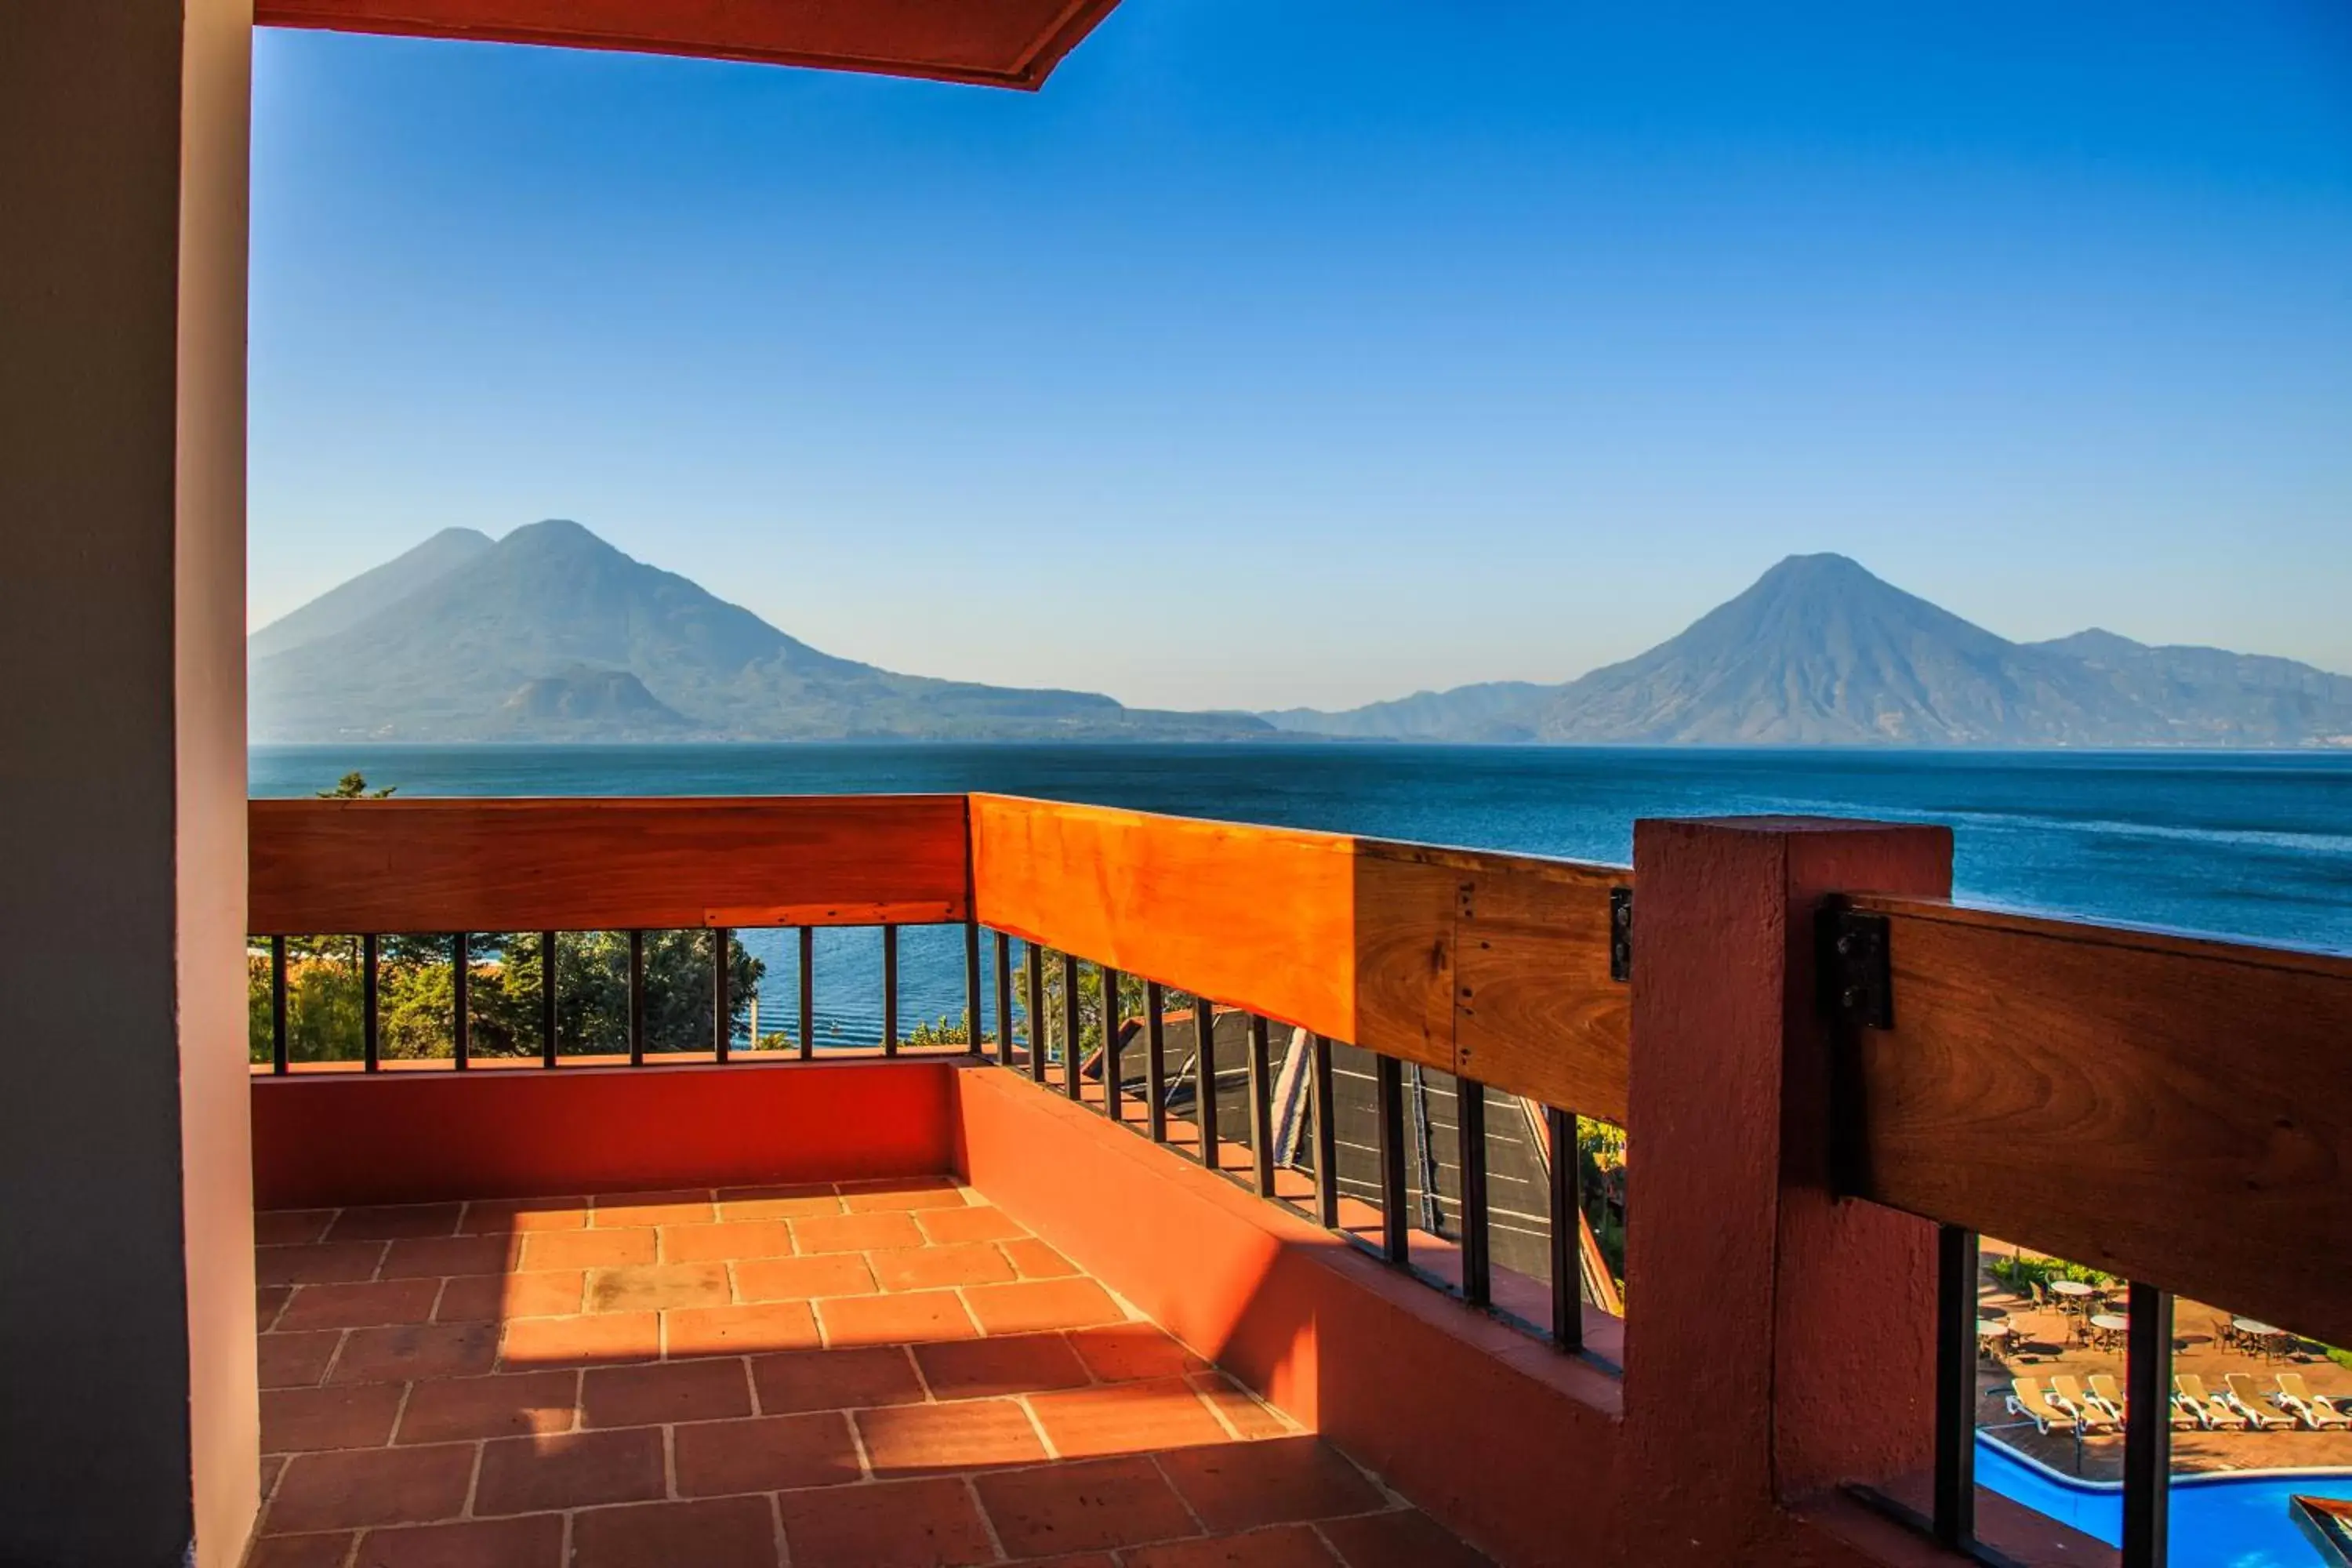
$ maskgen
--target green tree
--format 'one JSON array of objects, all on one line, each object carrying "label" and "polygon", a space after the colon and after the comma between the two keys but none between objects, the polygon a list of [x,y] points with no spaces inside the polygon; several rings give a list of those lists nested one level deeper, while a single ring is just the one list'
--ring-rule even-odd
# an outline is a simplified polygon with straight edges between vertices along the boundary
[{"label": "green tree", "polygon": [[[1061,1060],[1064,1040],[1063,966],[1059,953],[1047,948],[1040,952],[1044,995],[1044,1018],[1037,1036],[1046,1040],[1048,1060]],[[1081,963],[1078,973],[1079,1053],[1081,1058],[1103,1044],[1104,989],[1099,967]],[[1121,1019],[1139,1017],[1147,1010],[1147,982],[1140,976],[1121,973],[1117,1002]],[[1024,1009],[1028,996],[1028,951],[1024,945],[1014,967],[1014,993]],[[1163,990],[1162,1007],[1171,1010],[1190,1008],[1195,1001],[1192,994],[1171,988]],[[940,1038],[969,1042],[968,1019],[956,1033]],[[1023,1025],[1024,1039],[1032,1024]]]},{"label": "green tree", "polygon": [[[387,1060],[449,1058],[454,1055],[454,938],[401,933],[380,940],[378,965],[379,1054]],[[357,1060],[363,1052],[361,945],[357,937],[288,939],[288,1052],[290,1062]],[[468,940],[468,1055],[536,1057],[542,1047],[542,933],[476,933]],[[628,1043],[628,937],[620,931],[558,935],[557,1036],[566,1052],[624,1054]],[[646,1047],[649,1053],[707,1051],[711,1047],[710,933],[695,930],[646,933]],[[249,947],[249,1050],[256,1063],[272,1059],[271,956],[267,942]],[[730,1002],[735,1033],[743,1029],[766,966],[736,942],[730,950]]]},{"label": "green tree", "polygon": [[371,790],[363,774],[356,770],[345,773],[334,787],[315,793],[314,798],[347,800],[388,798],[396,793],[398,785],[389,785]]}]

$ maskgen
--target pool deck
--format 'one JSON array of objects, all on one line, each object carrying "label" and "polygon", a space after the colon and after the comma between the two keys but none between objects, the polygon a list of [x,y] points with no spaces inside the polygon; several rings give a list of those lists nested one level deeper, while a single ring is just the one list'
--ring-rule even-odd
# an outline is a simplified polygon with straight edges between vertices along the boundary
[{"label": "pool deck", "polygon": [[[2092,1436],[2079,1445],[2068,1435],[2043,1436],[2008,1410],[2004,1402],[2012,1378],[2106,1373],[2123,1382],[2126,1360],[2121,1350],[2096,1349],[2084,1338],[2067,1313],[2036,1304],[1994,1280],[1988,1267],[1982,1277],[1979,1314],[2013,1322],[2024,1343],[1999,1362],[1979,1358],[1978,1425],[1995,1430],[2002,1441],[2063,1474],[2102,1482],[2121,1480],[2124,1446],[2121,1435]],[[2175,1372],[2200,1375],[2210,1390],[2221,1390],[2229,1373],[2244,1373],[2268,1392],[2278,1371],[2298,1373],[2315,1394],[2352,1398],[2352,1370],[2337,1365],[2308,1341],[2297,1341],[2295,1352],[2279,1360],[2222,1347],[2216,1331],[2231,1315],[2219,1309],[2182,1299],[2175,1306]],[[2261,1432],[2176,1431],[2171,1435],[2175,1474],[2258,1469],[2352,1468],[2352,1430],[2318,1432],[2297,1429]],[[2000,1244],[1987,1241],[1985,1258],[1988,1265]]]}]

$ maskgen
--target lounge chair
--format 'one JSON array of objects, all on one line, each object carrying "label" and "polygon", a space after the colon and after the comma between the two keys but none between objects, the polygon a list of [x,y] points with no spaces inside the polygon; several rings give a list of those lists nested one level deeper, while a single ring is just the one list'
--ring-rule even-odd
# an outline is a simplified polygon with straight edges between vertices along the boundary
[{"label": "lounge chair", "polygon": [[2084,1392],[2078,1381],[2071,1375],[2062,1374],[2050,1379],[2052,1394],[2063,1406],[2074,1412],[2085,1435],[2095,1435],[2115,1429],[2119,1426],[2118,1417]]},{"label": "lounge chair", "polygon": [[2283,1372],[2276,1374],[2277,1392],[2273,1401],[2311,1430],[2352,1428],[2352,1417],[2323,1397],[2311,1393],[2300,1372]]},{"label": "lounge chair", "polygon": [[[2085,1379],[2090,1398],[2118,1421],[2126,1421],[2126,1401],[2114,1376],[2102,1373],[2090,1375]],[[2176,1429],[2193,1429],[2199,1425],[2194,1415],[2172,1405],[2170,1411],[2170,1426]]]},{"label": "lounge chair", "polygon": [[2242,1373],[2231,1373],[2226,1377],[2228,1404],[2245,1416],[2250,1426],[2256,1430],[2288,1429],[2296,1424],[2295,1417],[2264,1408],[2262,1396],[2252,1378]]},{"label": "lounge chair", "polygon": [[2010,1412],[2032,1420],[2041,1434],[2067,1433],[2080,1436],[2080,1424],[2073,1414],[2051,1403],[2042,1390],[2037,1379],[2015,1379],[2006,1403]]},{"label": "lounge chair", "polygon": [[2203,1428],[2214,1430],[2245,1430],[2251,1424],[2247,1417],[2221,1398],[2210,1393],[2199,1374],[2184,1373],[2174,1377],[2174,1398],[2177,1405],[2189,1412]]}]

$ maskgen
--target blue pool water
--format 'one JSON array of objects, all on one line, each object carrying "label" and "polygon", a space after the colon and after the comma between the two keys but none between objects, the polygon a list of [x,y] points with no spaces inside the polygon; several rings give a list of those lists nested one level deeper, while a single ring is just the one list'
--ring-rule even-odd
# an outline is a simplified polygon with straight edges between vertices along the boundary
[{"label": "blue pool water", "polygon": [[[2300,1494],[2352,1501],[2352,1469],[2322,1474],[2273,1472],[2176,1479],[2171,1489],[2169,1513],[2170,1563],[2177,1568],[2315,1568],[2320,1558],[2289,1515],[2289,1498]],[[1998,1441],[1979,1433],[1978,1443],[1979,1483],[2112,1545],[2121,1542],[2121,1495],[2119,1487],[2068,1481],[2023,1460]]]}]

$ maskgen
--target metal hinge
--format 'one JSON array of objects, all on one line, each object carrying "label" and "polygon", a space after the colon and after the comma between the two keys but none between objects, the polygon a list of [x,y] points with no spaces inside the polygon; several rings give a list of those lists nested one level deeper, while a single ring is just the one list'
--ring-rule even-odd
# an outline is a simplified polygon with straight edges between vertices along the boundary
[{"label": "metal hinge", "polygon": [[1630,982],[1633,961],[1633,889],[1620,885],[1610,889],[1610,976],[1612,981],[1622,983]]},{"label": "metal hinge", "polygon": [[1894,1027],[1888,920],[1885,916],[1833,907],[1822,910],[1821,971],[1822,1003],[1825,1010],[1854,1025],[1881,1031]]}]

